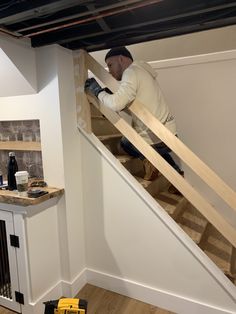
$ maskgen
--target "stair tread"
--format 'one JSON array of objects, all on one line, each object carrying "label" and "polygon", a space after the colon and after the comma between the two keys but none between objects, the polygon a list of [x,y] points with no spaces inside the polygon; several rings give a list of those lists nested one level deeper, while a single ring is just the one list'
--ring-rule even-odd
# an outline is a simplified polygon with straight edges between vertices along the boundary
[{"label": "stair tread", "polygon": [[183,213],[179,220],[180,225],[183,229],[193,240],[196,244],[199,244],[206,229],[208,224],[208,222],[202,214],[195,208],[190,204],[189,205]]},{"label": "stair tread", "polygon": [[232,245],[229,243],[227,243],[210,235],[207,240],[207,243],[209,243],[213,245],[219,249],[229,254],[232,254]]},{"label": "stair tread", "polygon": [[221,269],[224,273],[229,274],[230,274],[230,262],[225,260],[214,254],[208,251],[204,250],[205,254]]},{"label": "stair tread", "polygon": [[176,207],[183,198],[183,196],[169,193],[166,191],[162,191],[156,196],[155,197],[156,201],[167,211],[169,215],[173,215],[176,209]]},{"label": "stair tread", "polygon": [[206,227],[206,226],[208,222],[205,218],[203,218],[196,216],[193,214],[187,211],[185,211],[182,216],[184,218],[189,221],[193,223],[201,226]]},{"label": "stair tread", "polygon": [[179,222],[180,227],[186,232],[193,241],[197,244],[200,242],[203,232],[201,233],[187,226],[180,223]]},{"label": "stair tread", "polygon": [[105,135],[101,135],[97,136],[101,142],[102,141],[109,139],[122,137],[121,133],[117,134],[113,134]]},{"label": "stair tread", "polygon": [[124,163],[130,160],[134,159],[135,158],[129,155],[116,155],[115,157],[122,163]]},{"label": "stair tread", "polygon": [[212,227],[203,249],[207,256],[212,259],[212,260],[224,273],[232,275],[231,272],[231,262],[233,251],[233,247],[216,229]]},{"label": "stair tread", "polygon": [[152,182],[153,181],[149,181],[144,179],[140,177],[134,176],[139,183],[145,188],[147,188]]}]

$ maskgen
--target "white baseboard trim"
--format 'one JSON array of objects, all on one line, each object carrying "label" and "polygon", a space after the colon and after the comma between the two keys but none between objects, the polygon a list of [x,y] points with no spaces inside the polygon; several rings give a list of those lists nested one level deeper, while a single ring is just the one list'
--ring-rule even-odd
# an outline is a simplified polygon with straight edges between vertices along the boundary
[{"label": "white baseboard trim", "polygon": [[96,286],[130,297],[159,307],[180,314],[190,314],[188,313],[197,314],[236,314],[236,310],[227,310],[216,307],[213,307],[207,304],[200,303],[195,300],[188,299],[178,295],[171,294],[170,292],[159,290],[155,288],[151,287],[129,280],[114,276],[104,273],[96,271],[92,269],[87,269],[87,282]]},{"label": "white baseboard trim", "polygon": [[73,297],[77,294],[79,290],[81,290],[83,286],[87,283],[87,272],[85,267],[76,277],[72,282],[64,281],[62,281],[62,286],[63,296],[68,297]]},{"label": "white baseboard trim", "polygon": [[[35,302],[31,302],[28,304],[28,308],[24,306],[22,306],[22,314],[35,314],[40,314],[44,313],[45,306],[44,306],[43,302],[57,299],[62,296],[62,285],[61,281],[54,286],[46,292],[39,298]],[[31,312],[29,313],[27,309],[31,309]]]},{"label": "white baseboard trim", "polygon": [[62,280],[50,289],[34,302],[31,302],[22,307],[22,314],[40,314],[44,313],[44,309],[45,307],[43,303],[43,302],[51,300],[55,300],[58,299],[63,296],[66,297],[74,297],[78,292],[87,282],[87,273],[86,269],[83,269],[74,279],[72,282],[70,282]]}]

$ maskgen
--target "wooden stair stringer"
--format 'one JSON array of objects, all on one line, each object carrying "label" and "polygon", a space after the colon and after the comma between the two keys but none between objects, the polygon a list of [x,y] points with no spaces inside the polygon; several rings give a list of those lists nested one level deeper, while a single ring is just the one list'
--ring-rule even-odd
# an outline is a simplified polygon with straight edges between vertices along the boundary
[{"label": "wooden stair stringer", "polygon": [[113,134],[117,134],[118,132],[118,131],[115,127],[107,118],[102,115],[95,115],[91,117],[91,121],[92,131],[97,136],[102,135]]}]

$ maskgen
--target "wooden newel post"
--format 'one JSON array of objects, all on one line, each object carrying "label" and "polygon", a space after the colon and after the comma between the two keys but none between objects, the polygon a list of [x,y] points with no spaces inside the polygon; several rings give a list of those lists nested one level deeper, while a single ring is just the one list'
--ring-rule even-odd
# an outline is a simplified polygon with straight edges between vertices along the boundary
[{"label": "wooden newel post", "polygon": [[85,82],[88,77],[88,71],[86,63],[86,52],[83,50],[79,50],[79,51],[74,53],[74,69],[75,83],[76,101],[77,121],[77,125],[87,132],[87,133],[91,133],[91,120],[90,105],[84,92],[84,86]]}]

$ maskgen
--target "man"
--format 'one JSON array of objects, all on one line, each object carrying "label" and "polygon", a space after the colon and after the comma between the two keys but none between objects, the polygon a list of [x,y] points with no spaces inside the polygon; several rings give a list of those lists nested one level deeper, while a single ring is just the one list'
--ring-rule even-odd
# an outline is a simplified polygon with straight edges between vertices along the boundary
[{"label": "man", "polygon": [[[157,80],[157,74],[148,63],[140,61],[133,61],[133,58],[129,51],[124,47],[117,48],[113,48],[105,55],[105,61],[108,67],[110,73],[116,80],[120,81],[120,85],[116,93],[112,94],[106,89],[102,89],[101,87],[94,78],[86,80],[85,89],[94,94],[101,102],[104,105],[115,111],[120,111],[128,107],[131,102],[136,99],[143,103],[148,110],[174,134],[176,135],[176,127],[174,118],[170,113],[169,109],[165,101]],[[175,169],[181,174],[183,173],[170,155],[171,150],[142,123],[136,116],[132,114],[132,126],[143,139],[148,143]],[[144,179],[149,180],[153,180],[157,177],[158,172],[152,164],[124,137],[121,138],[121,146],[126,153],[132,156],[137,157],[143,160],[145,173]]]}]

